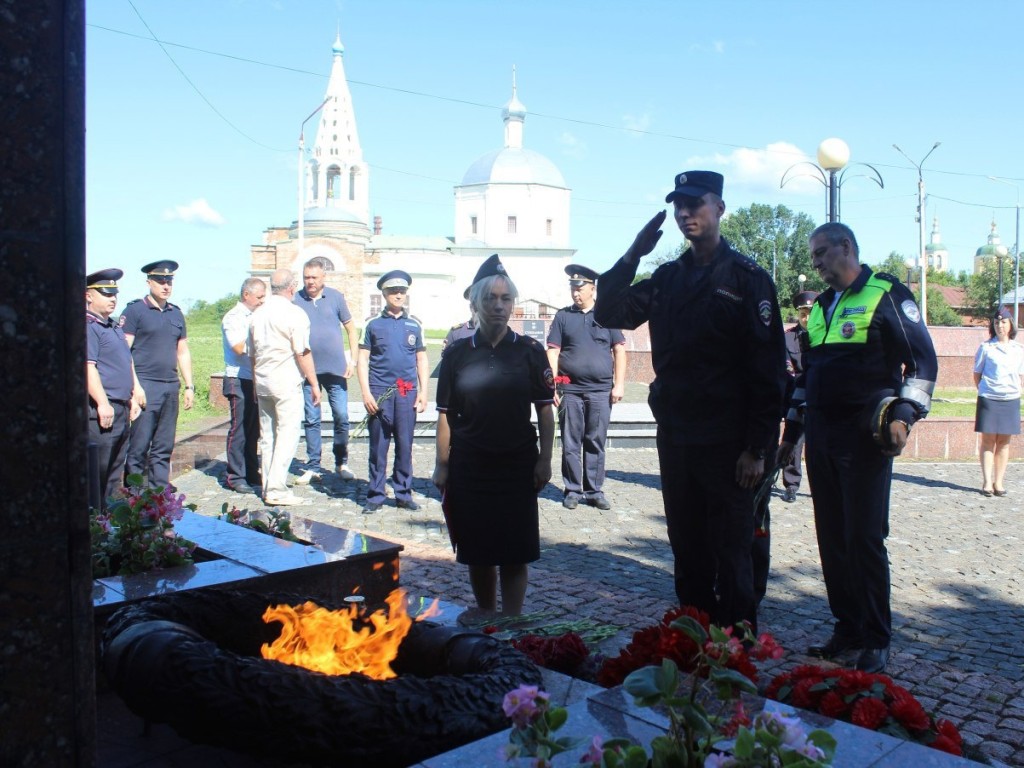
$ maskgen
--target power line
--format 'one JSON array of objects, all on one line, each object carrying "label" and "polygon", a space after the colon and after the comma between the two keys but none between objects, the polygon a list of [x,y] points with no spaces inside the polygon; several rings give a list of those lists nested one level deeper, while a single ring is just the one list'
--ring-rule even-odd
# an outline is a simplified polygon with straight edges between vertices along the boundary
[{"label": "power line", "polygon": [[158,39],[132,1],[128,0],[128,3],[152,37],[153,42],[156,42],[174,67],[207,106],[231,128],[244,138],[256,145],[275,152],[290,152],[290,149],[281,149],[264,144],[251,137],[234,124],[222,113],[213,104],[202,92],[177,63],[166,48],[163,42]]}]

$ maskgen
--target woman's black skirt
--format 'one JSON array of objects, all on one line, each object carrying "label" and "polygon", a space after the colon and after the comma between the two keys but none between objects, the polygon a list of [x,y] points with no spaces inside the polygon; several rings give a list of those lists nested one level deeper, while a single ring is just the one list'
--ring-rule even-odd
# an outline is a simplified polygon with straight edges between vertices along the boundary
[{"label": "woman's black skirt", "polygon": [[539,559],[539,519],[537,493],[534,487],[533,475],[538,455],[537,445],[532,443],[515,452],[487,452],[468,446],[452,446],[449,458],[449,472],[446,493],[446,504],[450,530],[455,542],[457,562],[464,564],[486,566],[525,564]]},{"label": "woman's black skirt", "polygon": [[979,396],[977,400],[975,432],[987,434],[1010,435],[1016,435],[1021,433],[1021,422],[1020,399],[1006,400],[996,400]]}]

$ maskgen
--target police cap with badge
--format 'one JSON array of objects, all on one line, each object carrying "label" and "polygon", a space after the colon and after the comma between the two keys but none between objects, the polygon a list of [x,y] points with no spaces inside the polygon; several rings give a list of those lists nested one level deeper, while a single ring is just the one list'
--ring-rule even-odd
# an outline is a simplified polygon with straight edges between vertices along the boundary
[{"label": "police cap with badge", "polygon": [[564,271],[569,277],[570,286],[576,288],[588,283],[595,284],[600,274],[594,270],[582,265],[576,264],[571,264],[566,266]]},{"label": "police cap with badge", "polygon": [[497,253],[488,257],[480,267],[477,272],[473,280],[473,284],[489,277],[496,276],[507,277],[507,273]]},{"label": "police cap with badge", "polygon": [[96,290],[101,294],[105,296],[110,297],[118,295],[119,290],[117,286],[117,282],[123,275],[123,271],[115,268],[111,268],[102,270],[89,274],[86,279],[87,284],[86,288]]},{"label": "police cap with badge", "polygon": [[712,193],[721,198],[725,179],[721,174],[715,172],[695,170],[677,174],[674,179],[675,187],[665,198],[665,203],[673,203],[678,197],[689,198],[701,198],[704,194]]},{"label": "police cap with badge", "polygon": [[378,289],[383,292],[393,288],[399,288],[408,289],[411,284],[412,280],[411,276],[406,272],[402,270],[393,270],[383,274],[376,284]]},{"label": "police cap with badge", "polygon": [[174,274],[179,267],[178,263],[172,260],[159,260],[146,265],[141,268],[142,272],[147,275],[147,278],[161,283],[169,283],[173,280]]},{"label": "police cap with badge", "polygon": [[793,305],[795,309],[810,309],[813,305],[819,294],[817,292],[808,290],[797,293],[793,298]]}]

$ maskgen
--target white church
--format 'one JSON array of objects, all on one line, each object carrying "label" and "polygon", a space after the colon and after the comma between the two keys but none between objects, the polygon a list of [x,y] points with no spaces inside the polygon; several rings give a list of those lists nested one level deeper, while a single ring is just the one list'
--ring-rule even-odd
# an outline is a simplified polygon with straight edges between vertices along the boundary
[{"label": "white church", "polygon": [[343,62],[344,49],[338,36],[334,44],[332,70],[313,145],[303,164],[299,219],[290,226],[267,228],[262,245],[251,246],[251,275],[267,278],[276,268],[289,267],[300,273],[302,263],[313,257],[325,257],[333,267],[327,283],[343,292],[357,323],[381,312],[382,298],[375,285],[382,273],[402,268],[414,278],[409,297],[410,312],[428,328],[445,328],[466,320],[469,309],[462,296],[485,257],[498,252],[520,292],[516,317],[542,317],[569,303],[564,269],[576,251],[569,245],[571,192],[558,168],[548,158],[522,146],[526,109],[517,97],[514,72],[511,98],[503,109],[504,145],[472,161],[455,191],[454,235],[397,236],[382,233],[379,218],[371,215],[369,166],[364,160]]}]

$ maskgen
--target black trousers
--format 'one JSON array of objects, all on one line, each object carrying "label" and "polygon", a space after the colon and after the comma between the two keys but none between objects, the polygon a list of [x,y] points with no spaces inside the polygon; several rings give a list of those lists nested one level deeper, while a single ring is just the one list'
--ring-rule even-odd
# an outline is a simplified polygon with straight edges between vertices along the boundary
[{"label": "black trousers", "polygon": [[812,495],[819,551],[830,609],[836,620],[834,634],[869,648],[888,647],[891,637],[890,580],[889,562],[885,543],[889,530],[888,518],[892,467],[892,459],[882,454],[866,429],[852,420],[833,420],[808,412],[805,423],[807,471]]},{"label": "black trousers", "polygon": [[559,409],[559,422],[562,457],[561,464],[564,492],[594,498],[601,492],[605,476],[605,448],[611,408],[610,401],[610,390],[595,392],[563,393]]},{"label": "black trousers", "polygon": [[166,487],[169,481],[171,455],[173,451],[177,418],[179,410],[179,384],[141,380],[146,395],[147,405],[131,427],[126,469],[128,474],[142,474],[150,488],[161,486]]},{"label": "black trousers", "polygon": [[230,419],[226,443],[226,461],[227,467],[225,481],[230,488],[243,481],[250,485],[260,485],[260,468],[257,449],[260,434],[258,402],[255,393],[253,380],[224,376],[223,381],[223,393],[228,401],[230,410]]},{"label": "black trousers", "polygon": [[742,489],[735,481],[736,464],[743,447],[737,443],[706,445],[675,445],[664,429],[659,427],[657,439],[664,506],[669,540],[674,556],[675,589],[680,605],[692,605],[708,613],[714,623],[725,627],[747,620],[755,631],[757,626],[751,552],[754,533],[753,489]]},{"label": "black trousers", "polygon": [[800,487],[802,479],[802,470],[801,461],[804,449],[804,438],[802,435],[795,445],[793,452],[788,463],[784,466],[782,471],[784,488],[792,488],[797,489]]},{"label": "black trousers", "polygon": [[101,511],[106,509],[108,499],[123,486],[124,469],[129,437],[129,405],[125,402],[110,401],[114,414],[113,424],[108,430],[100,427],[95,405],[90,402],[88,430],[88,440],[97,446],[97,464],[99,475],[99,482]]}]

